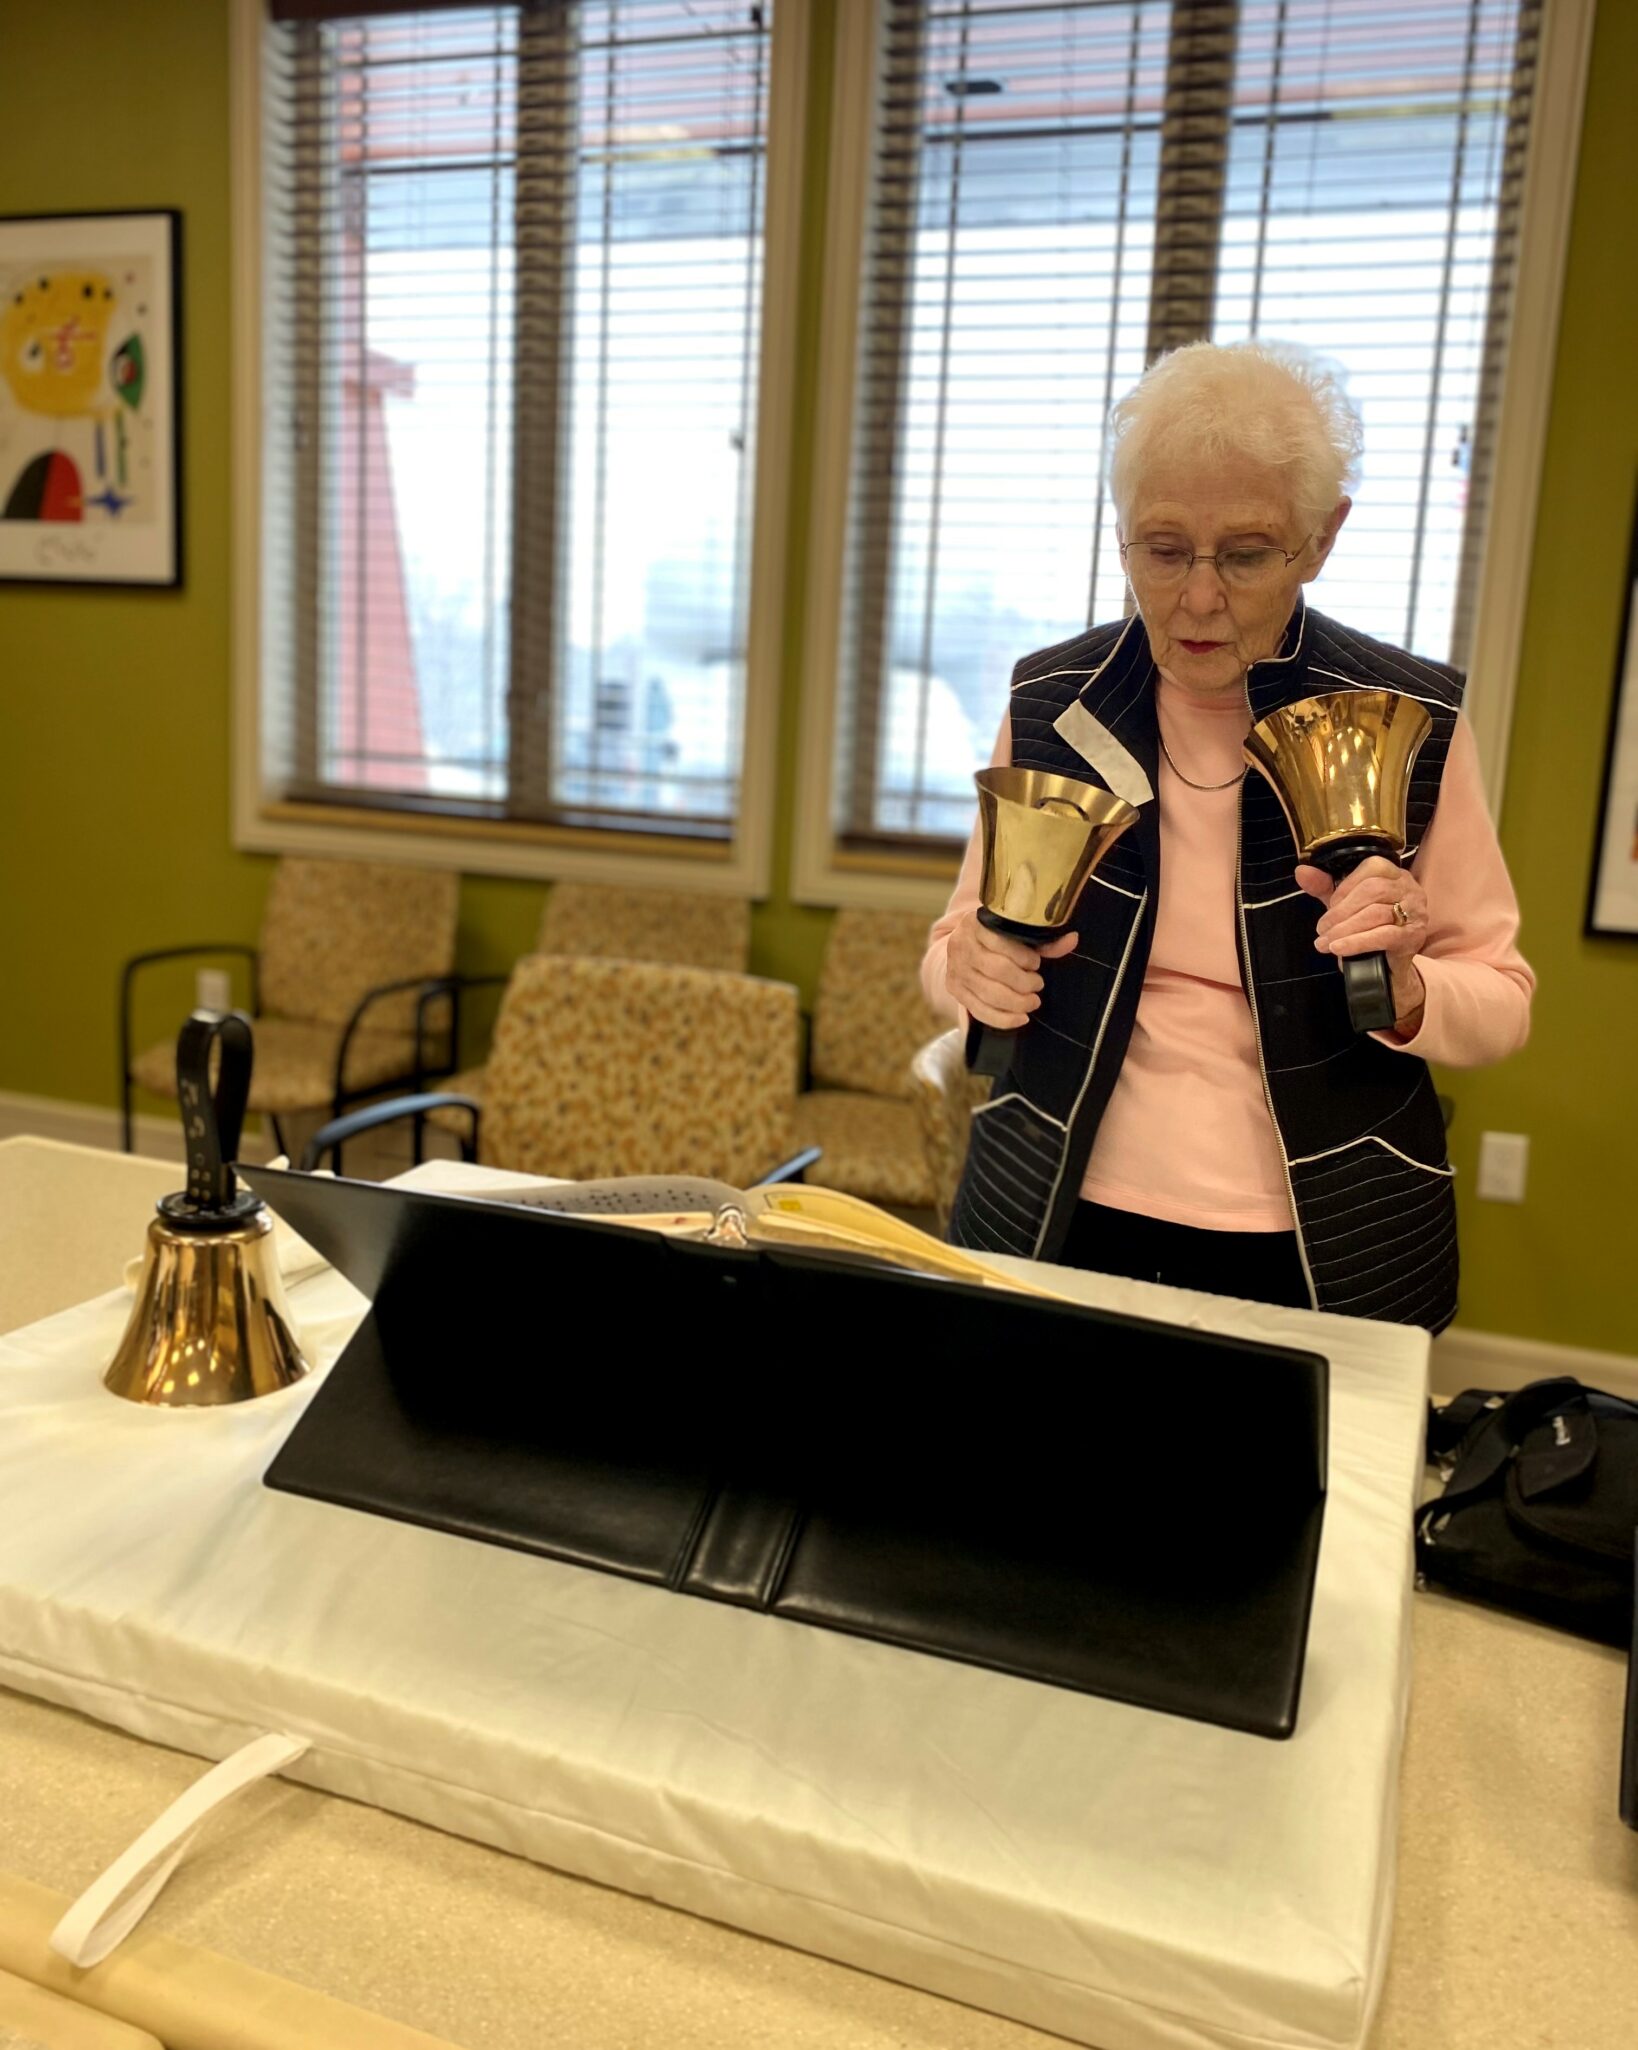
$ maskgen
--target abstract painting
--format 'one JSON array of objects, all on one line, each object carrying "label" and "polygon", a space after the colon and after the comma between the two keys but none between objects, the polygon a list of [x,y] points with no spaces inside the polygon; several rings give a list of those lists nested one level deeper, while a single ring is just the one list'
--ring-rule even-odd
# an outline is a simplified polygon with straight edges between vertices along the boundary
[{"label": "abstract painting", "polygon": [[0,580],[175,586],[181,581],[178,369],[180,218],[173,210],[0,218]]},{"label": "abstract painting", "polygon": [[1604,786],[1587,923],[1588,933],[1638,938],[1638,521],[1636,517],[1628,565],[1605,769]]}]

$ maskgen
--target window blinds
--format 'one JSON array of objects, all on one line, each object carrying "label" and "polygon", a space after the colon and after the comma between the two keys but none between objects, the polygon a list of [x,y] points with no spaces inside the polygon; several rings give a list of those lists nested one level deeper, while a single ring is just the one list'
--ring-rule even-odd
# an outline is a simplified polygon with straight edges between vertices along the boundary
[{"label": "window blinds", "polygon": [[264,518],[268,765],[274,795],[495,817],[729,835],[737,800],[751,524],[770,10],[741,0],[540,0],[437,8],[276,0],[265,54],[266,444]]},{"label": "window blinds", "polygon": [[1340,362],[1365,419],[1367,450],[1353,518],[1315,596],[1353,624],[1436,657],[1461,661],[1469,628],[1507,324],[1541,0],[884,0],[875,159],[864,273],[844,616],[838,831],[845,845],[957,837],[971,824],[971,773],[989,754],[1014,659],[1121,613],[1126,598],[1102,467],[1108,405],[1158,352],[1192,339],[1266,335],[1303,342]]}]

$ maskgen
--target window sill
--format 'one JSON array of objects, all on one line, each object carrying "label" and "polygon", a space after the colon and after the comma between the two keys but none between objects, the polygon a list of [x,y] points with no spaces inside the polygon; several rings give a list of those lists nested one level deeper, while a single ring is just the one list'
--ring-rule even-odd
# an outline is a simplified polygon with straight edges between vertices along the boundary
[{"label": "window sill", "polygon": [[833,843],[806,854],[799,848],[792,875],[791,894],[795,901],[811,905],[919,912],[933,918],[944,910],[960,870],[960,851],[852,850]]},{"label": "window sill", "polygon": [[236,823],[235,846],[250,852],[391,861],[527,880],[573,879],[636,886],[687,888],[712,894],[756,896],[762,888],[744,844],[682,836],[423,814],[365,807],[263,799],[241,807]]}]

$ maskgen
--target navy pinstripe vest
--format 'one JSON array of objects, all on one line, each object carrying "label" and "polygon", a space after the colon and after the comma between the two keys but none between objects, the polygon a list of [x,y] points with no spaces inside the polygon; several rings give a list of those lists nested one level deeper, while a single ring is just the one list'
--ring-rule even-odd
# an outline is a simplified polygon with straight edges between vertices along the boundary
[{"label": "navy pinstripe vest", "polygon": [[[1455,1209],[1441,1115],[1426,1063],[1352,1031],[1337,964],[1312,946],[1320,903],[1295,888],[1293,838],[1270,788],[1254,773],[1242,784],[1237,898],[1241,968],[1256,1024],[1268,1102],[1287,1168],[1295,1226],[1315,1308],[1442,1329],[1455,1314],[1457,1277]],[[1158,803],[1151,798],[1087,886],[1075,919],[1079,949],[1042,967],[1043,999],[988,1103],[975,1115],[967,1165],[952,1218],[950,1238],[971,1248],[1051,1259],[1067,1235],[1091,1146],[1130,1040],[1153,932],[1161,859]],[[1014,673],[1010,714],[1013,761],[1108,786],[1136,761],[1152,790],[1159,777],[1153,667],[1140,620],[1100,628],[1023,660]],[[1410,781],[1407,859],[1431,823],[1463,689],[1458,673],[1359,635],[1300,605],[1277,655],[1252,667],[1247,682],[1254,719],[1311,694],[1350,688],[1392,688],[1422,700],[1434,721]]]}]

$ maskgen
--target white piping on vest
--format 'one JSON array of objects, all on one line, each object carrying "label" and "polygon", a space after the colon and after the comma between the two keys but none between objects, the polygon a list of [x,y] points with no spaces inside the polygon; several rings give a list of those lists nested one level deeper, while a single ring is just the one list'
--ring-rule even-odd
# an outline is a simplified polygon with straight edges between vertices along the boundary
[{"label": "white piping on vest", "polygon": [[1242,817],[1237,823],[1235,867],[1235,895],[1239,941],[1238,949],[1245,990],[1252,1020],[1259,1073],[1270,1122],[1281,1159],[1288,1192],[1296,1244],[1312,1308],[1320,1307],[1297,1204],[1290,1162],[1274,1105],[1263,1046],[1259,1010],[1251,961],[1242,883],[1242,853],[1243,821]]},{"label": "white piping on vest", "polygon": [[1287,654],[1267,657],[1251,664],[1247,676],[1248,698],[1251,672],[1273,666],[1281,666],[1297,659],[1305,644],[1307,619],[1307,607],[1305,594],[1299,587],[1298,600],[1301,617],[1295,642]]},{"label": "white piping on vest", "polygon": [[1369,1144],[1377,1146],[1408,1164],[1428,1174],[1453,1179],[1457,1170],[1450,1166],[1439,1167],[1417,1160],[1374,1134],[1365,1134],[1355,1139],[1307,1156],[1296,1157],[1289,1164],[1293,1166],[1310,1164],[1345,1152],[1357,1146]]},{"label": "white piping on vest", "polygon": [[1424,697],[1420,693],[1403,689],[1397,684],[1346,677],[1315,664],[1310,664],[1310,673],[1327,677],[1343,685],[1351,692],[1386,690],[1396,695],[1408,697],[1442,712],[1450,713],[1455,709],[1445,700],[1434,697]]},{"label": "white piping on vest", "polygon": [[1000,1097],[987,1100],[982,1104],[974,1107],[972,1115],[975,1119],[1007,1103],[1020,1100],[1034,1116],[1066,1133],[1068,1128],[1064,1122],[1052,1117],[1037,1106],[1020,1091],[1013,1090]]},{"label": "white piping on vest", "polygon": [[1047,1201],[1031,1257],[1039,1258],[1060,1191],[1068,1154],[1067,1137],[1075,1122],[1096,1067],[1110,1017],[1123,984],[1149,895],[1146,888],[1138,901],[1138,910],[1132,919],[1128,937],[1092,1044],[1083,1080],[1064,1126],[1066,1141]]},{"label": "white piping on vest", "polygon": [[1009,687],[1014,692],[1031,684],[1048,680],[1054,677],[1072,675],[1081,677],[1083,690],[1099,677],[1118,653],[1138,616],[1134,615],[1125,622],[1106,656],[1090,671],[1077,667],[1069,667],[1019,679]]}]

